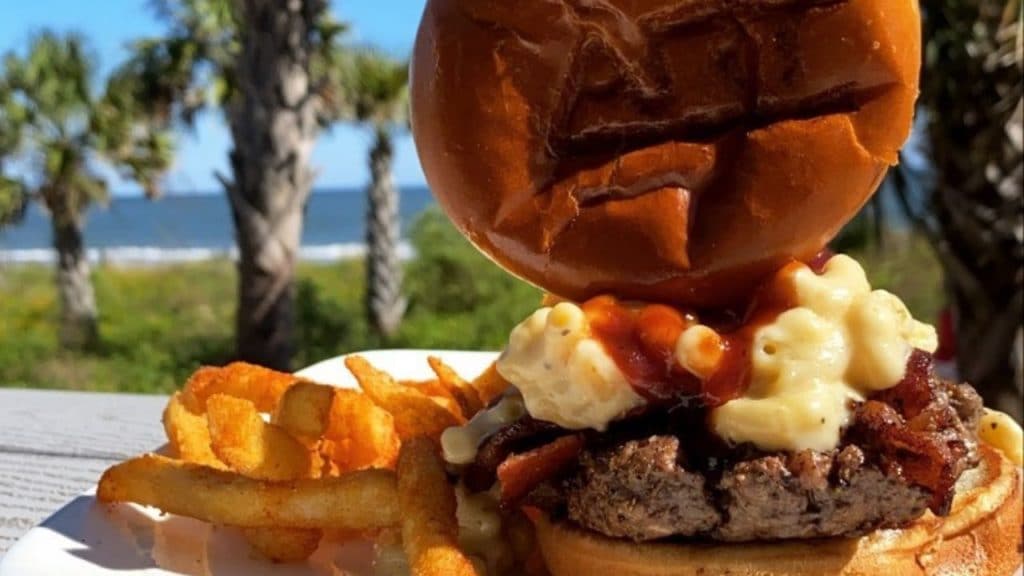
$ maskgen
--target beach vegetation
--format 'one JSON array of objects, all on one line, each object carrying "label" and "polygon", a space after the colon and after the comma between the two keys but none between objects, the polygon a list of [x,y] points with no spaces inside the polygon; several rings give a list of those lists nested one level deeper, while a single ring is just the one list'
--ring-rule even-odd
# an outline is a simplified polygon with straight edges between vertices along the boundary
[{"label": "beach vegetation", "polygon": [[235,298],[235,347],[238,357],[278,369],[290,369],[295,349],[295,279],[305,207],[315,178],[309,159],[322,128],[337,120],[345,106],[339,63],[345,26],[332,18],[327,0],[305,0],[283,3],[270,0],[235,2],[228,0],[158,0],[153,3],[167,30],[163,36],[138,40],[134,58],[141,63],[150,100],[165,103],[167,114],[189,125],[207,108],[221,111],[231,132],[230,174],[216,174],[229,199],[239,255]]},{"label": "beach vegetation", "polygon": [[135,87],[122,68],[115,71],[101,91],[95,90],[97,62],[86,39],[76,34],[61,34],[44,30],[34,35],[25,53],[10,52],[4,58],[0,79],[0,168],[0,191],[0,223],[10,223],[21,218],[29,201],[39,201],[50,216],[53,248],[56,252],[57,324],[59,341],[64,348],[83,349],[97,344],[99,313],[83,237],[84,215],[90,204],[107,201],[108,183],[97,170],[97,159],[105,160],[127,177],[138,181],[151,197],[159,194],[159,176],[170,163],[170,137],[149,108],[132,93]]},{"label": "beach vegetation", "polygon": [[400,230],[399,213],[399,195],[392,176],[392,167],[394,156],[393,133],[408,126],[408,63],[399,61],[377,51],[361,50],[353,52],[347,62],[344,86],[347,92],[353,119],[370,127],[374,137],[368,156],[370,182],[367,189],[366,242],[367,251],[366,270],[365,313],[372,329],[383,339],[392,338],[397,334],[407,307],[408,301],[402,290],[402,268],[399,257]]}]

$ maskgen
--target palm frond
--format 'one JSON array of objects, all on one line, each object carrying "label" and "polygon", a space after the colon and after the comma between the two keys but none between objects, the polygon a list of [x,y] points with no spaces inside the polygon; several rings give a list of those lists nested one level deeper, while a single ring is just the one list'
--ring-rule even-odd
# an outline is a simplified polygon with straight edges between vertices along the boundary
[{"label": "palm frond", "polygon": [[398,61],[378,51],[370,49],[360,49],[349,54],[343,66],[342,82],[344,97],[350,108],[352,119],[361,122],[367,122],[379,126],[392,126],[405,124],[408,120],[408,66],[406,62]]},{"label": "palm frond", "polygon": [[29,197],[27,188],[21,180],[7,177],[0,173],[0,228],[19,221],[23,218],[28,204]]}]

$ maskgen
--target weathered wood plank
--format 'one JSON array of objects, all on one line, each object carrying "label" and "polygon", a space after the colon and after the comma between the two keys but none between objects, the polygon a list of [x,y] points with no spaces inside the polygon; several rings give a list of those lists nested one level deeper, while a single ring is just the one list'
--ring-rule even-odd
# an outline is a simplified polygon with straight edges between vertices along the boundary
[{"label": "weathered wood plank", "polygon": [[124,395],[70,392],[0,389],[0,453],[19,454],[46,454],[56,456],[75,456],[105,459],[122,459],[158,446],[165,440],[159,419],[167,398],[158,396]]},{"label": "weathered wood plank", "polygon": [[0,389],[0,557],[29,529],[51,514],[77,494],[93,486],[104,469],[115,462],[160,446],[165,441],[160,419],[167,398],[156,396],[124,395],[68,392]]},{"label": "weathered wood plank", "polygon": [[57,510],[74,496],[94,486],[101,472],[116,461],[76,457],[62,457],[26,454],[12,454],[0,452],[0,558],[10,548],[21,535]]}]

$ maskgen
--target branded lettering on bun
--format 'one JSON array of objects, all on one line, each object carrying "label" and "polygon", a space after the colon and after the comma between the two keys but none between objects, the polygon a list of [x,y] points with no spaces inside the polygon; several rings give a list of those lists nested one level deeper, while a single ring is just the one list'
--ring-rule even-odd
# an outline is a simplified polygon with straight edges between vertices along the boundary
[{"label": "branded lettering on bun", "polygon": [[918,81],[920,53],[918,2],[902,0],[430,0],[417,39],[412,68],[413,129],[428,182],[451,220],[482,250],[513,273],[556,294],[577,300],[608,292],[622,297],[709,307],[741,301],[758,281],[792,258],[809,259],[825,245],[874,192],[909,133]]}]

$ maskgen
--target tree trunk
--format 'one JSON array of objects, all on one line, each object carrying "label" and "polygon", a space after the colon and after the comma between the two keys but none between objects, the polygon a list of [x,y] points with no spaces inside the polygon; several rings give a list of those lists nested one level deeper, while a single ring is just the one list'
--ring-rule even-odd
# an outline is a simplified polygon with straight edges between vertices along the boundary
[{"label": "tree trunk", "polygon": [[91,277],[90,267],[84,247],[81,216],[65,214],[56,211],[51,214],[51,221],[54,247],[57,253],[56,277],[59,295],[60,311],[59,339],[62,347],[80,350],[94,345],[98,339],[98,312]]},{"label": "tree trunk", "polygon": [[371,181],[367,194],[368,200],[367,222],[366,307],[370,325],[381,335],[386,338],[392,337],[399,328],[408,303],[402,295],[402,271],[398,251],[400,239],[399,197],[392,178],[393,149],[390,134],[385,126],[377,126],[376,139],[369,157]]},{"label": "tree trunk", "polygon": [[957,332],[957,360],[961,378],[974,384],[988,404],[1021,418],[1023,389],[1015,367],[1024,302],[1024,184],[1022,180],[1022,97],[1020,35],[1020,4],[1001,0],[949,3],[945,0],[932,0],[923,4],[930,57],[922,82],[922,103],[930,109],[928,132],[929,147],[938,182],[930,200],[930,214],[916,219],[929,234],[945,269]]},{"label": "tree trunk", "polygon": [[241,359],[288,371],[294,351],[294,273],[301,239],[304,210],[314,176],[308,164],[318,132],[315,103],[310,84],[310,60],[315,40],[315,23],[326,8],[324,0],[234,0],[240,19],[242,50],[235,69],[236,95],[227,108],[234,146],[231,155],[233,181],[221,178],[229,194],[239,251],[236,332],[237,353]]}]

